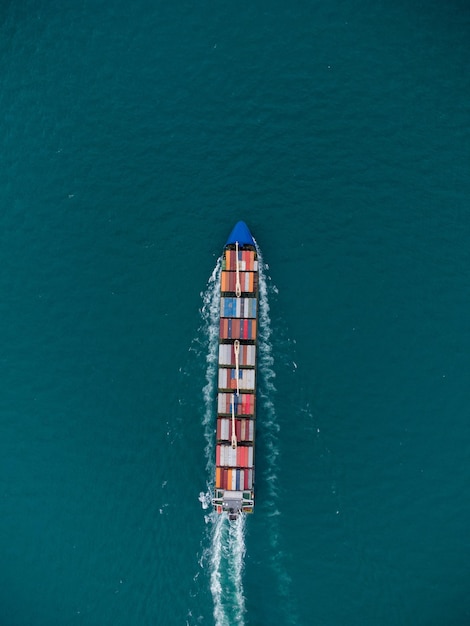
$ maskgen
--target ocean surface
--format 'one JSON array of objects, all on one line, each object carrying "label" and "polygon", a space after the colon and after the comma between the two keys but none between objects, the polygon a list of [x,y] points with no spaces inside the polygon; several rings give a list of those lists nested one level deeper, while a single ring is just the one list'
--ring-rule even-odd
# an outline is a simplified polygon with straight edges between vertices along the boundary
[{"label": "ocean surface", "polygon": [[[0,8],[0,626],[275,626],[465,626],[470,624],[470,12],[468,2],[317,1],[193,2],[4,1]],[[230,231],[237,220],[246,220],[263,254],[255,514],[235,524],[214,517],[207,505],[213,481],[216,294],[220,253]]]}]

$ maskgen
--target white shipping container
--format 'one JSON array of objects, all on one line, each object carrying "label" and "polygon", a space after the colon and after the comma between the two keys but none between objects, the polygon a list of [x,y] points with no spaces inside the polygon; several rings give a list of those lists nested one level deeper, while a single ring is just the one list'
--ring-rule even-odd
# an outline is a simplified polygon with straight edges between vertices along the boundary
[{"label": "white shipping container", "polygon": [[254,366],[255,364],[256,353],[256,349],[254,345],[244,345],[243,348],[244,348],[243,353],[243,364],[245,365]]},{"label": "white shipping container", "polygon": [[228,446],[230,451],[230,466],[235,467],[237,466],[237,448],[234,449],[230,446]]},{"label": "white shipping container", "polygon": [[239,384],[240,389],[247,390],[253,390],[255,381],[255,374],[254,370],[250,369],[241,369],[242,374],[242,378],[240,379]]},{"label": "white shipping container", "polygon": [[230,344],[220,344],[219,347],[219,359],[218,361],[220,365],[228,365],[231,363],[230,358],[231,350],[232,348]]},{"label": "white shipping container", "polygon": [[242,287],[245,292],[249,292],[250,290],[250,275],[247,271],[243,276],[242,283],[243,283],[243,287]]}]

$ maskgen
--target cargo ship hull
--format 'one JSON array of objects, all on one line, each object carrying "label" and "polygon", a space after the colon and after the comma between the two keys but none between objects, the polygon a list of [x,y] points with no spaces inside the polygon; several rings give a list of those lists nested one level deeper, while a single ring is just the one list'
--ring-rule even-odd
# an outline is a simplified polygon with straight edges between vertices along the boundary
[{"label": "cargo ship hull", "polygon": [[255,243],[245,222],[239,222],[234,228],[228,239],[223,252],[220,286],[220,316],[218,362],[215,486],[213,504],[218,514],[227,513],[230,519],[236,519],[240,513],[252,513],[254,508],[255,460],[257,351],[259,291],[258,255]]}]

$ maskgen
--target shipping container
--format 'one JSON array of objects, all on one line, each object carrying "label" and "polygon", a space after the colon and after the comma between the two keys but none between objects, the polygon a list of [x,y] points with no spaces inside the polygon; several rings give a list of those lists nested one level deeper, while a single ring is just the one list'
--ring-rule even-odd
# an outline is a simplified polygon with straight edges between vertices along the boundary
[{"label": "shipping container", "polygon": [[249,468],[226,468],[216,467],[216,481],[215,488],[218,489],[241,490],[253,488],[253,469]]},{"label": "shipping container", "polygon": [[[258,272],[258,263],[255,252],[252,250],[245,250],[243,251],[239,250],[238,255],[238,267],[239,271],[251,271]],[[235,250],[226,250],[223,266],[224,270],[236,271],[237,267],[237,255]]]},{"label": "shipping container", "polygon": [[253,447],[249,445],[237,445],[234,449],[231,445],[225,444],[217,444],[216,449],[216,465],[219,467],[230,467],[253,468]]},{"label": "shipping container", "polygon": [[221,297],[221,306],[220,313],[221,317],[234,318],[256,318],[257,314],[257,302],[256,298],[240,297]]},{"label": "shipping container", "polygon": [[218,441],[228,441],[231,436],[230,430],[231,430],[230,426],[230,422],[229,418],[218,417],[217,424],[216,437]]},{"label": "shipping container", "polygon": [[231,483],[231,489],[232,491],[236,491],[237,487],[237,480],[236,482],[237,476],[237,471],[236,469],[232,469],[232,473],[231,478],[232,478]]},{"label": "shipping container", "polygon": [[255,382],[255,369],[239,369],[238,371],[234,368],[219,368],[218,385],[219,389],[248,390],[254,390]]},{"label": "shipping container", "polygon": [[[255,252],[251,250],[243,250],[245,251],[238,250],[238,267],[239,271],[258,271],[258,263],[255,259]],[[225,261],[223,269],[226,270],[236,271],[237,267],[237,257],[236,250],[226,250],[225,257]]]},{"label": "shipping container", "polygon": [[[239,351],[238,360],[240,366],[250,366],[254,367],[256,362],[256,346],[251,344],[239,344]],[[236,365],[236,359],[234,346],[234,342],[229,343],[221,343],[219,346],[219,365]]]},{"label": "shipping container", "polygon": [[[245,419],[235,418],[235,435],[238,442],[252,442],[254,437],[254,419]],[[228,417],[218,417],[217,422],[217,440],[231,441],[232,435],[232,419]]]},{"label": "shipping container", "polygon": [[220,339],[256,340],[257,321],[254,319],[243,319],[221,318],[220,321]]},{"label": "shipping container", "polygon": [[[254,420],[250,419],[245,419],[235,418],[235,435],[238,442],[252,442],[254,437]],[[218,417],[217,422],[217,429],[216,436],[218,441],[231,441],[232,435],[232,419],[228,417]]]},{"label": "shipping container", "polygon": [[[236,292],[237,282],[237,275],[236,271],[223,271],[221,275],[221,292]],[[250,293],[254,292],[255,286],[255,276],[254,272],[246,272],[244,271],[239,273],[240,288],[243,293]]]},{"label": "shipping container", "polygon": [[219,392],[218,397],[218,413],[221,414],[225,413],[231,415],[232,411],[232,402],[234,405],[234,409],[235,415],[253,415],[254,413],[255,398],[254,394],[246,393],[240,393],[237,397],[237,394]]}]

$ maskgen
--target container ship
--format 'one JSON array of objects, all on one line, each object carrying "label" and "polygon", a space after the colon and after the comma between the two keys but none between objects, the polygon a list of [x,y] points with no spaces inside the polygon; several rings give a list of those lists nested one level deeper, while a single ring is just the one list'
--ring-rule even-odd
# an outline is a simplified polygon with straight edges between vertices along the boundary
[{"label": "container ship", "polygon": [[241,221],[235,225],[224,247],[222,262],[220,286],[220,319],[218,357],[215,488],[213,502],[214,508],[218,514],[226,513],[232,521],[243,513],[252,513],[254,507],[255,445],[257,339],[258,310],[259,300],[258,260],[256,244],[246,224]]}]

